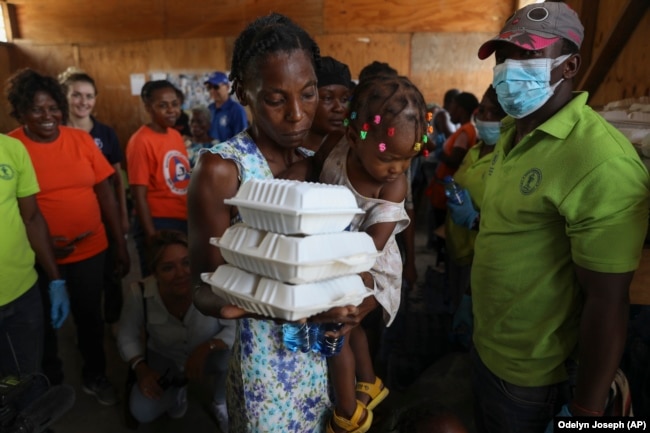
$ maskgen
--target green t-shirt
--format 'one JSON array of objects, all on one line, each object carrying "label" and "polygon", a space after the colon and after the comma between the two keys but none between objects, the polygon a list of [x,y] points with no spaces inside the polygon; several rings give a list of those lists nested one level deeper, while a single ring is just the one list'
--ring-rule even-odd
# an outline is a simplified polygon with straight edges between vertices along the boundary
[{"label": "green t-shirt", "polygon": [[28,240],[26,230],[19,210],[18,199],[24,197],[34,195],[40,191],[34,170],[29,156],[21,141],[0,134],[0,283],[0,305],[6,305],[24,294],[37,280],[37,275],[34,269],[35,255]]},{"label": "green t-shirt", "polygon": [[607,273],[623,273],[635,270],[639,262],[648,223],[649,176],[636,151],[624,136],[586,105],[587,93],[579,93],[555,115],[512,147],[515,131],[514,118],[506,118],[488,172],[472,272],[473,304],[475,319],[475,346],[487,367],[500,378],[519,386],[541,386],[559,382],[567,378],[563,362],[576,350],[582,304],[582,295],[574,270],[574,264],[593,271]]}]

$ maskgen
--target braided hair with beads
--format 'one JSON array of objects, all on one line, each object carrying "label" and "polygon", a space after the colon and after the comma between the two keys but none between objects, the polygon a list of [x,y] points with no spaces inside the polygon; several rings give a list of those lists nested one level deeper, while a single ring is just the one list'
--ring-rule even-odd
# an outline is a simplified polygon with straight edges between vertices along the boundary
[{"label": "braided hair with beads", "polygon": [[355,89],[349,108],[350,114],[348,122],[351,129],[360,135],[361,139],[365,139],[368,134],[380,141],[386,136],[391,136],[395,133],[394,124],[398,121],[407,121],[413,124],[414,142],[414,148],[420,146],[425,139],[428,125],[426,117],[427,107],[423,96],[419,90],[407,77],[395,75],[376,75],[361,81]]}]

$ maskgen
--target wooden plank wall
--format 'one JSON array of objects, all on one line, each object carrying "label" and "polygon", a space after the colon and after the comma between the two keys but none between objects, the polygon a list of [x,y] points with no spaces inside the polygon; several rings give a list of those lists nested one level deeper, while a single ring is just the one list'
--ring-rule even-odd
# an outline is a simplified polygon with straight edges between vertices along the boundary
[{"label": "wooden plank wall", "polygon": [[0,102],[0,132],[7,132],[14,124],[10,119],[8,114],[10,110],[8,108],[4,91],[4,84],[7,77],[9,77],[12,71],[11,66],[11,53],[10,55],[11,48],[9,44],[0,43],[0,76],[3,90]]},{"label": "wooden plank wall", "polygon": [[[604,80],[598,89],[592,96],[590,103],[594,105],[603,105],[608,102],[623,99],[630,97],[650,96],[650,10],[649,8],[625,47],[621,47],[621,52]],[[621,2],[614,0],[601,1],[601,7],[599,11],[599,23],[596,34],[594,50],[596,56],[606,35],[615,23],[611,16],[617,17],[620,11]]]},{"label": "wooden plank wall", "polygon": [[[247,22],[272,10],[286,14],[309,31],[319,44],[323,55],[330,55],[348,64],[355,78],[365,65],[375,60],[387,62],[402,74],[410,76],[423,92],[427,101],[440,102],[445,89],[456,87],[480,95],[491,78],[491,66],[476,59],[477,46],[486,38],[496,33],[501,24],[514,8],[514,1],[492,0],[389,0],[378,2],[371,0],[303,0],[297,8],[293,0],[242,0],[178,2],[174,0],[108,0],[101,2],[80,2],[76,0],[15,0],[20,36],[11,52],[12,70],[29,66],[54,76],[72,64],[84,69],[96,79],[99,90],[96,113],[98,118],[115,127],[123,146],[131,134],[147,119],[138,97],[130,95],[129,75],[133,73],[170,72],[202,72],[218,69],[228,69],[234,39]],[[18,125],[4,116],[0,121],[0,131],[6,131]],[[6,79],[0,70],[0,79]],[[74,6],[74,13],[67,6]]]},{"label": "wooden plank wall", "polygon": [[[218,69],[228,69],[234,38],[249,21],[272,10],[285,13],[308,30],[319,44],[323,55],[330,55],[348,64],[355,78],[363,66],[375,60],[388,62],[401,73],[410,76],[429,102],[441,102],[444,91],[453,87],[472,92],[479,98],[491,81],[493,59],[479,61],[475,55],[479,45],[498,31],[502,23],[516,6],[517,1],[489,0],[350,0],[303,0],[297,8],[293,0],[236,0],[179,2],[175,0],[105,0],[101,2],[82,2],[75,0],[14,0],[20,27],[16,43],[10,48],[0,46],[0,65],[0,78],[2,82],[14,71],[22,67],[32,67],[49,74],[56,75],[72,64],[84,69],[96,79],[100,91],[96,111],[97,117],[115,127],[124,146],[133,131],[147,120],[138,97],[130,95],[129,75],[133,73],[172,72],[203,72]],[[648,94],[650,22],[646,17],[599,90],[593,97],[594,104],[631,95]],[[619,4],[618,0],[601,0],[596,45],[613,24]],[[7,115],[5,104],[0,104],[0,133],[17,126]],[[579,9],[584,0],[569,0]]]},{"label": "wooden plank wall", "polygon": [[[598,107],[610,102],[631,97],[650,96],[650,9],[648,9],[626,46],[620,48],[620,53],[607,75],[597,90],[590,98],[590,105]],[[596,26],[592,50],[592,59],[596,58],[611,30],[615,25],[626,2],[618,0],[600,0],[597,15]],[[567,0],[566,2],[577,11],[582,12],[583,8],[588,8],[592,7],[590,0]],[[583,64],[581,68],[588,68],[588,64]],[[583,46],[583,50],[590,48]]]},{"label": "wooden plank wall", "polygon": [[494,65],[494,59],[490,58],[483,61],[479,60],[477,56],[478,47],[484,42],[494,36],[494,33],[423,33],[413,35],[412,44],[412,52],[418,54],[411,57],[411,78],[421,90],[429,102],[435,102],[441,105],[444,94],[448,89],[453,88],[474,93],[479,100],[492,81],[492,69]]}]

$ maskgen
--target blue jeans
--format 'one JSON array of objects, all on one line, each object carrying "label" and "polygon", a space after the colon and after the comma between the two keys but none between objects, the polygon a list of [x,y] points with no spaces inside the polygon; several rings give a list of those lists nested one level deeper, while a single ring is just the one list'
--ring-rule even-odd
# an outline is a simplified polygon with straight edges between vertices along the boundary
[{"label": "blue jeans", "polygon": [[[130,410],[134,417],[141,423],[148,423],[153,421],[176,406],[178,394],[182,389],[172,386],[166,390],[160,399],[154,400],[143,395],[137,383],[130,389]],[[221,350],[210,353],[206,360],[205,375],[214,375],[214,385],[213,401],[220,404],[225,404],[226,400],[225,388],[229,361],[231,354],[230,350]],[[149,349],[147,355],[147,365],[163,375],[168,369],[173,377],[177,377],[183,374],[181,370],[173,361]]]},{"label": "blue jeans", "polygon": [[471,352],[472,368],[472,386],[474,394],[474,409],[476,429],[477,433],[543,433],[554,416],[569,399],[569,381],[547,386],[533,387],[522,387],[507,382],[493,374],[483,363],[474,348]]},{"label": "blue jeans", "polygon": [[[36,283],[30,289],[21,296],[13,301],[0,307],[0,377],[37,374],[41,372],[41,363],[43,352],[43,311],[41,307],[41,295]],[[47,389],[45,380],[38,377],[32,384],[31,388],[21,394],[16,405],[19,410],[24,407]]]}]

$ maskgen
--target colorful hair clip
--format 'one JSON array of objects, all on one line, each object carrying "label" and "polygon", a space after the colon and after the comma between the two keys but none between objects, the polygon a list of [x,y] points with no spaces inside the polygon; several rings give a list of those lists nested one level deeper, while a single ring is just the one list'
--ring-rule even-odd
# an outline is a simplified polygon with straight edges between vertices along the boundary
[{"label": "colorful hair clip", "polygon": [[413,150],[417,152],[419,152],[422,146],[422,143],[418,142],[416,142],[413,147]]},{"label": "colorful hair clip", "polygon": [[369,129],[369,125],[368,123],[364,123],[362,126],[362,130],[364,131],[368,131]]},{"label": "colorful hair clip", "polygon": [[345,118],[343,121],[343,125],[347,127],[348,126],[350,122],[348,118]]},{"label": "colorful hair clip", "polygon": [[357,114],[356,112],[355,112],[351,112],[350,117],[350,119],[354,120],[355,118],[356,120]]},{"label": "colorful hair clip", "polygon": [[423,135],[422,140],[425,145],[428,141],[428,137],[425,133],[425,135]]},{"label": "colorful hair clip", "polygon": [[381,120],[381,116],[379,115],[375,115],[374,118],[373,122],[376,124],[379,124]]},{"label": "colorful hair clip", "polygon": [[430,134],[432,134],[434,130],[433,126],[430,125],[429,127],[428,125],[427,132]]},{"label": "colorful hair clip", "polygon": [[362,140],[365,140],[367,135],[367,131],[360,131],[360,136]]},{"label": "colorful hair clip", "polygon": [[393,127],[391,127],[387,129],[387,135],[390,137],[394,136],[395,130],[395,128]]},{"label": "colorful hair clip", "polygon": [[431,112],[427,112],[426,117],[426,119],[429,123],[433,118],[433,114]]},{"label": "colorful hair clip", "polygon": [[382,142],[383,143],[379,143],[378,147],[380,152],[385,152],[386,148],[386,144]]}]

